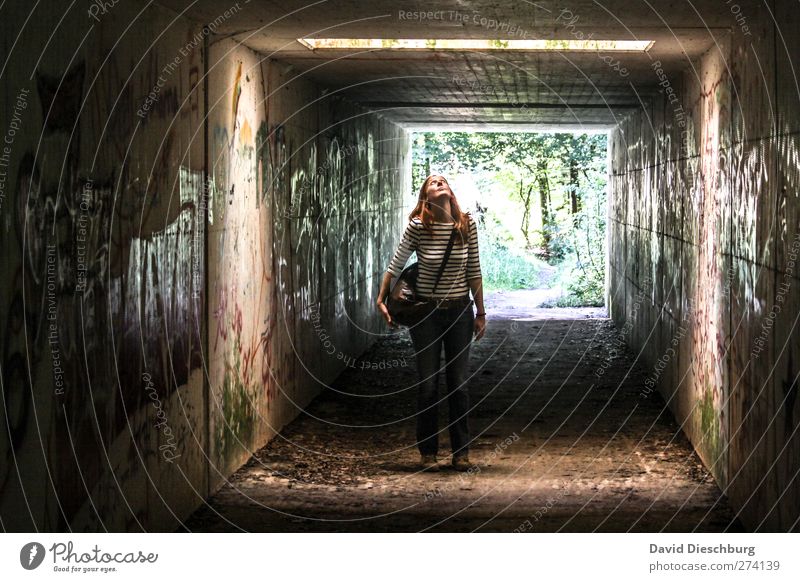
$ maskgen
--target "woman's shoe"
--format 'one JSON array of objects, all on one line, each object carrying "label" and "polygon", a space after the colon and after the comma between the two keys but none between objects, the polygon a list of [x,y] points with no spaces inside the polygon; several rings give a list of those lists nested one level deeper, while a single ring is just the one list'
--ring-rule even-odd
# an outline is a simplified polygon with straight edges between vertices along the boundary
[{"label": "woman's shoe", "polygon": [[468,471],[476,468],[477,466],[469,461],[468,455],[456,455],[458,456],[453,456],[452,463],[453,468],[458,471]]},{"label": "woman's shoe", "polygon": [[421,455],[421,459],[420,463],[422,471],[435,472],[439,472],[440,468],[438,464],[436,454],[432,455]]}]

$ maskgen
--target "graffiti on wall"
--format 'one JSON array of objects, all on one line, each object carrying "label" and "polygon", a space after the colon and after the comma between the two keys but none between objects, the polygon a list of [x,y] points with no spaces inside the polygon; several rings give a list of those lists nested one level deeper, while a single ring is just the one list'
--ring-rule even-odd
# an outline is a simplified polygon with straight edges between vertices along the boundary
[{"label": "graffiti on wall", "polygon": [[211,115],[211,172],[214,188],[222,193],[216,207],[215,220],[220,220],[212,237],[210,262],[212,273],[210,315],[213,321],[210,345],[213,367],[211,375],[215,394],[213,432],[215,452],[222,467],[234,463],[255,438],[260,417],[267,413],[276,395],[276,384],[272,376],[273,364],[272,341],[275,325],[271,319],[272,261],[270,228],[271,206],[265,204],[272,166],[268,157],[273,148],[265,145],[265,122],[260,120],[262,109],[253,106],[261,97],[260,72],[238,60],[233,63],[233,77],[216,115]]},{"label": "graffiti on wall", "polygon": [[[203,175],[193,171],[191,179],[178,180],[186,172],[179,168],[175,130],[165,132],[150,181],[131,171],[150,144],[143,140],[132,142],[136,90],[155,81],[147,76],[159,68],[157,50],[145,57],[133,81],[120,72],[135,68],[123,56],[108,59],[96,83],[86,88],[93,74],[81,60],[63,75],[53,76],[37,70],[30,106],[41,113],[42,125],[37,129],[28,117],[26,130],[42,138],[32,148],[15,151],[15,194],[12,200],[13,228],[2,235],[11,275],[9,310],[0,315],[7,324],[2,356],[3,375],[13,388],[4,392],[10,423],[10,445],[6,454],[13,456],[29,446],[43,446],[31,435],[35,428],[47,436],[53,458],[74,461],[53,463],[52,476],[63,496],[46,513],[58,521],[40,527],[63,530],[87,500],[87,494],[107,476],[109,445],[130,428],[128,422],[145,403],[139,380],[141,369],[147,367],[162,398],[187,384],[190,370],[200,368],[199,306],[203,297],[191,302],[192,285],[202,280],[203,260],[197,262],[192,244],[205,225],[195,217]],[[164,121],[178,110],[174,84],[162,94],[161,110],[152,112],[152,121]],[[14,465],[9,457],[0,470],[0,497],[8,486]]]}]

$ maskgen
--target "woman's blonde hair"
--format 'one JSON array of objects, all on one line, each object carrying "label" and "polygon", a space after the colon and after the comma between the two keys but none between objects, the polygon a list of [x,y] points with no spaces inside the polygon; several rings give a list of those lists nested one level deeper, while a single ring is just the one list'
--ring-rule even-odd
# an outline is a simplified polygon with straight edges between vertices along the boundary
[{"label": "woman's blonde hair", "polygon": [[[409,220],[418,216],[425,227],[430,230],[434,219],[430,204],[427,199],[427,195],[426,190],[432,178],[437,177],[445,177],[438,174],[432,174],[426,178],[420,188],[418,200],[417,204],[409,216]],[[451,215],[454,219],[455,227],[461,235],[462,243],[469,239],[469,213],[463,212],[457,202],[454,192],[451,198]]]}]

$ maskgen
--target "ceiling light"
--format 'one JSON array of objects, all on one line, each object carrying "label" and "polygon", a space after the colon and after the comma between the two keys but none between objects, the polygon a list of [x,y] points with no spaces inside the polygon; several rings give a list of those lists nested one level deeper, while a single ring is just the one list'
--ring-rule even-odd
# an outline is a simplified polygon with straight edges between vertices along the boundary
[{"label": "ceiling light", "polygon": [[297,41],[312,50],[325,49],[409,50],[506,50],[529,51],[566,51],[641,52],[649,50],[655,42],[650,40],[640,41],[618,40],[524,40],[460,39],[387,39],[301,38]]}]

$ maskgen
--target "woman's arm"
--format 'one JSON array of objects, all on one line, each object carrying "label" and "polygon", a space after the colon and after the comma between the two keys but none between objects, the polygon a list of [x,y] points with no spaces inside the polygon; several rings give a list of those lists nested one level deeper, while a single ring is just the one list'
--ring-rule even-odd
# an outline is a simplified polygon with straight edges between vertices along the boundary
[{"label": "woman's arm", "polygon": [[467,280],[472,292],[473,298],[478,314],[485,314],[483,296],[482,277],[478,277]]},{"label": "woman's arm", "polygon": [[378,303],[384,303],[389,293],[391,281],[394,277],[391,273],[387,271],[384,274],[381,281],[380,288],[378,296]]},{"label": "woman's arm", "polygon": [[377,301],[377,307],[389,325],[393,325],[391,317],[385,304],[385,300],[389,293],[391,281],[393,277],[391,273],[387,271],[384,274],[382,279]]},{"label": "woman's arm", "polygon": [[468,280],[477,310],[474,323],[474,330],[475,340],[478,340],[482,338],[485,332],[486,319],[485,316],[485,309],[483,299],[483,294],[482,277],[476,277]]},{"label": "woman's arm", "polygon": [[485,328],[485,309],[483,295],[482,274],[480,265],[477,226],[474,220],[470,216],[470,228],[469,245],[467,269],[467,278],[477,310],[475,318],[474,331],[476,340],[480,339],[484,334]]},{"label": "woman's arm", "polygon": [[413,219],[408,224],[403,234],[402,239],[391,260],[387,269],[388,273],[395,277],[399,276],[411,254],[418,248],[419,240],[419,233]]},{"label": "woman's arm", "polygon": [[417,249],[419,238],[419,234],[413,221],[410,221],[405,230],[400,244],[390,262],[389,266],[382,279],[376,303],[377,308],[389,325],[394,325],[385,303],[385,300],[390,291],[391,278],[399,276],[412,252]]}]

